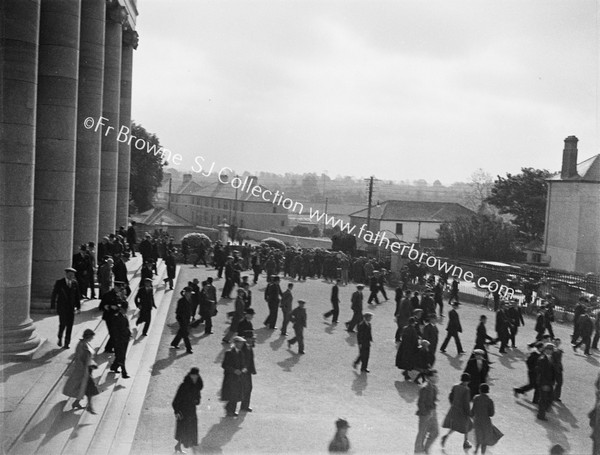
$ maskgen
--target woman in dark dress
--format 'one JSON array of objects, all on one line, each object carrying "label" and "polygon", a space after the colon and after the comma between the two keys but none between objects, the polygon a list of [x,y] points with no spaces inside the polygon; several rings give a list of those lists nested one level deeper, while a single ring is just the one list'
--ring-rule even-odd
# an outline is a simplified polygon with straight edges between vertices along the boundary
[{"label": "woman in dark dress", "polygon": [[494,403],[488,395],[489,391],[489,387],[487,383],[482,383],[479,388],[479,394],[473,399],[473,403],[471,411],[471,415],[474,420],[473,425],[476,439],[475,454],[480,448],[482,455],[486,453],[487,446],[494,445],[503,435],[492,423],[491,418],[494,414]]},{"label": "woman in dark dress", "polygon": [[417,331],[415,327],[416,323],[416,319],[412,316],[409,320],[409,324],[403,329],[401,341],[398,348],[396,359],[396,364],[397,368],[404,370],[403,373],[405,380],[410,380],[409,372],[415,368],[416,357],[419,346],[418,335]]},{"label": "woman in dark dress", "polygon": [[175,447],[175,451],[181,453],[186,453],[181,449],[182,444],[185,448],[198,445],[198,435],[196,407],[200,402],[201,396],[200,392],[203,387],[203,381],[199,374],[199,368],[192,368],[186,376],[180,386],[172,403],[176,418],[176,424],[175,439],[178,441]]}]

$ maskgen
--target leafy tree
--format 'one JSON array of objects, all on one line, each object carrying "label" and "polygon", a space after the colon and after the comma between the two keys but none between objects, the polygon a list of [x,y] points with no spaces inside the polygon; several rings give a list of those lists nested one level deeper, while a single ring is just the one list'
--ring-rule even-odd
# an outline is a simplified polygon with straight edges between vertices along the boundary
[{"label": "leafy tree", "polygon": [[480,260],[511,261],[517,256],[516,243],[516,228],[511,224],[506,222],[500,217],[488,214],[475,214],[468,217],[460,217],[450,222],[443,223],[438,230],[439,235],[438,239],[444,253],[452,257],[468,257]]},{"label": "leafy tree", "polygon": [[468,185],[469,189],[465,191],[464,196],[465,205],[472,210],[477,211],[481,209],[486,200],[490,196],[493,183],[492,175],[479,168],[471,176],[471,180]]},{"label": "leafy tree", "polygon": [[541,240],[544,230],[547,193],[547,184],[546,179],[551,175],[549,171],[530,168],[522,168],[520,174],[514,175],[507,173],[506,179],[499,176],[491,189],[491,195],[484,200],[498,208],[501,214],[510,214],[515,218],[511,221],[517,226],[519,238],[524,241]]},{"label": "leafy tree", "polygon": [[[145,150],[141,150],[136,147],[131,147],[131,162],[130,195],[133,204],[141,213],[153,207],[152,202],[158,188],[161,184],[163,176],[163,166],[167,165],[160,153],[149,153]],[[157,136],[146,131],[144,127],[132,122],[132,134],[137,138],[141,138],[149,144],[149,149],[156,145],[156,150],[160,149],[161,145]]]}]

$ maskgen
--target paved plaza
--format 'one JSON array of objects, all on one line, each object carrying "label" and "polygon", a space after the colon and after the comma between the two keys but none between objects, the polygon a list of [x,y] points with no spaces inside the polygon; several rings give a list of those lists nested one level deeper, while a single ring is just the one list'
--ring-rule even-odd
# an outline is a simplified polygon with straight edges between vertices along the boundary
[{"label": "paved plaza", "polygon": [[[73,332],[76,340],[85,328],[94,328],[98,335],[94,342],[98,349],[96,378],[102,393],[94,399],[97,415],[71,410],[70,402],[61,392],[73,353],[54,346],[56,315],[35,315],[37,330],[49,338],[31,362],[3,364],[1,374],[5,399],[3,417],[3,451],[13,454],[111,454],[169,454],[173,452],[175,419],[170,405],[178,386],[191,367],[199,367],[204,383],[199,415],[199,453],[325,453],[337,418],[346,418],[351,426],[349,433],[353,453],[412,453],[417,429],[416,403],[419,386],[405,380],[394,364],[396,352],[393,300],[369,307],[374,313],[370,374],[356,372],[351,365],[357,354],[356,335],[345,332],[343,321],[350,319],[350,296],[355,286],[342,287],[340,324],[334,327],[321,316],[329,307],[330,284],[314,278],[294,285],[294,303],[300,298],[307,300],[306,354],[301,356],[287,348],[287,339],[261,325],[268,311],[263,298],[265,275],[252,287],[257,343],[255,350],[257,372],[251,406],[254,412],[227,419],[219,395],[223,373],[221,363],[227,347],[220,342],[227,327],[226,313],[233,308],[233,300],[220,300],[213,335],[206,336],[202,326],[191,331],[193,354],[187,356],[184,349],[174,350],[169,347],[177,328],[174,312],[179,292],[192,278],[216,277],[215,270],[181,265],[175,291],[167,291],[162,282],[165,267],[161,264],[155,282],[158,305],[148,337],[130,343],[127,361],[131,379],[124,379],[107,370],[112,358],[102,353],[107,334],[96,308],[97,301],[87,302]],[[534,320],[529,318],[517,338],[517,348],[500,357],[496,347],[490,348],[492,396],[497,407],[493,423],[506,434],[497,445],[487,450],[491,454],[546,454],[553,444],[559,443],[571,454],[591,454],[590,430],[587,415],[593,404],[593,382],[598,373],[598,351],[592,358],[573,352],[566,341],[564,400],[549,414],[547,423],[536,420],[531,395],[515,399],[511,389],[526,382],[526,344],[532,339]],[[436,367],[440,371],[438,417],[441,422],[449,406],[447,395],[465,366],[467,355],[458,356],[452,342],[446,354],[438,353]],[[466,350],[472,346],[479,315],[488,311],[467,302],[459,308],[463,329],[462,340]],[[446,445],[445,454],[463,454],[461,435],[451,435]],[[555,333],[568,342],[571,326],[555,324]],[[136,260],[131,262],[130,277],[134,292],[139,280]],[[488,331],[493,334],[493,313],[489,313]],[[445,335],[445,319],[439,324],[441,338]],[[443,453],[438,440],[431,453]],[[223,279],[215,282],[220,295]],[[283,278],[283,289],[289,280]]]},{"label": "paved plaza", "polygon": [[[342,287],[340,325],[332,326],[323,320],[322,314],[329,308],[330,285],[316,279],[294,284],[294,299],[307,299],[308,327],[305,333],[307,355],[301,356],[287,349],[286,339],[262,326],[268,308],[262,296],[265,284],[264,275],[252,289],[257,343],[255,350],[257,371],[251,405],[254,411],[234,419],[224,417],[223,404],[217,399],[223,375],[221,365],[225,349],[221,343],[222,335],[226,329],[225,314],[232,309],[233,301],[221,301],[213,335],[204,336],[202,328],[196,329],[192,337],[194,354],[186,355],[184,350],[173,350],[168,347],[176,330],[173,302],[162,336],[132,448],[133,454],[170,453],[174,444],[174,421],[171,403],[177,386],[192,366],[199,366],[205,386],[199,408],[199,452],[222,453],[324,453],[334,432],[334,422],[339,416],[348,419],[351,426],[349,435],[354,453],[412,453],[417,429],[416,402],[419,386],[405,381],[394,364],[396,349],[393,338],[395,332],[393,292],[388,292],[389,301],[371,308],[375,315],[372,322],[374,343],[371,349],[370,374],[360,374],[350,366],[357,354],[356,335],[345,332],[342,322],[350,318],[350,296],[355,286]],[[598,371],[598,352],[591,358],[573,353],[568,342],[564,345],[565,383],[562,403],[555,407],[546,423],[535,419],[536,408],[531,402],[531,393],[525,398],[514,399],[511,389],[526,382],[525,358],[527,353],[526,344],[532,339],[534,319],[526,319],[526,324],[517,337],[517,348],[500,357],[495,347],[491,348],[491,397],[495,400],[496,414],[492,421],[506,434],[497,446],[487,449],[490,454],[545,454],[553,444],[559,443],[571,454],[591,454],[590,430],[587,415],[593,403],[593,383]],[[447,397],[452,385],[457,382],[467,360],[467,355],[458,356],[452,341],[446,355],[438,353],[436,366],[440,372],[438,415],[441,422],[449,405]],[[466,303],[459,310],[464,330],[462,340],[466,349],[473,345],[478,317],[485,309]],[[212,270],[182,265],[177,290],[194,277],[217,276]],[[463,454],[461,435],[451,435],[445,447],[446,454]],[[568,341],[572,327],[556,324],[556,335]],[[493,334],[493,314],[489,314],[488,331]],[[442,453],[438,439],[431,453]],[[439,327],[441,338],[445,335],[445,319]],[[281,280],[283,290],[289,281]],[[219,291],[223,280],[216,282]]]}]

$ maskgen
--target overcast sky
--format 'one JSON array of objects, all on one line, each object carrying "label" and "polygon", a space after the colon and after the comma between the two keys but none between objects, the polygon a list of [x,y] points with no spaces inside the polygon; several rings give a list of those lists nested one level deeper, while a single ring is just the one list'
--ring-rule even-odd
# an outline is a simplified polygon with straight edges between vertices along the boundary
[{"label": "overcast sky", "polygon": [[598,100],[599,55],[598,8],[597,1],[454,1],[325,1],[138,0],[140,45],[134,54],[133,119],[158,136],[164,146],[188,159],[177,169],[188,170],[197,155],[237,171],[312,172],[365,177],[370,175],[387,180],[439,179],[445,184],[467,179],[479,167],[495,175],[530,167],[559,170],[564,138],[575,134],[579,139],[579,161],[599,153]]}]

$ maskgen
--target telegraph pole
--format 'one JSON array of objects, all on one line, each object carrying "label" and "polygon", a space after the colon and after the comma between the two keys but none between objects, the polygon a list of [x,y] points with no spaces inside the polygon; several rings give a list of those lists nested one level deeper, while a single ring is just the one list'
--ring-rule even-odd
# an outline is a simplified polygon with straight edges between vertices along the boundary
[{"label": "telegraph pole", "polygon": [[373,190],[374,177],[372,175],[369,179],[365,179],[365,181],[368,181],[368,200],[367,221],[367,230],[371,231],[372,232],[370,227],[371,217],[372,198]]},{"label": "telegraph pole", "polygon": [[167,208],[170,212],[171,200],[172,182],[172,175],[169,179],[169,184],[168,197],[168,201]]},{"label": "telegraph pole", "polygon": [[[325,211],[324,209],[325,214],[327,214],[328,204],[328,198],[325,198]],[[323,221],[323,232],[325,231],[326,227],[326,220],[324,216]]]}]

